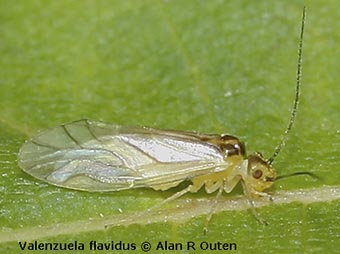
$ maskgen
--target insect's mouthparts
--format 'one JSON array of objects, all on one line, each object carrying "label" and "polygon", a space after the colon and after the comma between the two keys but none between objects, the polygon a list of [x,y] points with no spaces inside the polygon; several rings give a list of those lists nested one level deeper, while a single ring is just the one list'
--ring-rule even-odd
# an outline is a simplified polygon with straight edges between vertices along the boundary
[{"label": "insect's mouthparts", "polygon": [[[295,172],[295,173],[284,175],[278,176],[274,178],[271,178],[272,181],[281,179],[294,176],[301,175],[307,175],[317,179],[320,180],[320,177],[314,174],[315,173],[307,172]],[[268,181],[270,181],[269,178]]]},{"label": "insect's mouthparts", "polygon": [[266,182],[273,182],[278,178],[276,177],[267,177],[265,178]]}]

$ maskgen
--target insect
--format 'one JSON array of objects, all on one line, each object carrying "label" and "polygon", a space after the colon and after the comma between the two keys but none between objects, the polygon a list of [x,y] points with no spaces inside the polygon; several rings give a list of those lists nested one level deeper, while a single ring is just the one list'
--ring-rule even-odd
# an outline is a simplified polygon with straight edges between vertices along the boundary
[{"label": "insect", "polygon": [[[41,132],[24,143],[20,150],[18,157],[18,163],[23,170],[34,177],[54,185],[71,189],[95,192],[116,191],[143,187],[163,191],[176,186],[185,181],[191,182],[187,187],[164,200],[161,204],[175,199],[189,192],[195,192],[204,187],[207,193],[217,192],[216,200],[223,192],[230,193],[240,181],[256,217],[259,221],[264,222],[257,214],[252,203],[253,198],[257,196],[270,196],[264,191],[273,185],[274,180],[288,176],[278,176],[272,165],[276,157],[282,149],[295,120],[298,106],[300,92],[303,37],[306,11],[304,7],[303,12],[299,48],[295,98],[289,123],[280,143],[271,157],[266,160],[258,153],[247,156],[244,144],[236,137],[229,135],[214,135],[183,131],[161,130],[143,127],[127,127],[89,120],[85,119],[61,125]],[[307,172],[298,172],[291,175],[305,174],[313,175]]]}]

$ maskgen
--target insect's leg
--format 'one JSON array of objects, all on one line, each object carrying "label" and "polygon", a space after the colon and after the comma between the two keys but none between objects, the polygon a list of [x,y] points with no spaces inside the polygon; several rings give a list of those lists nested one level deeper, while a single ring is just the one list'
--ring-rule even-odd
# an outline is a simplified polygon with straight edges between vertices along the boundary
[{"label": "insect's leg", "polygon": [[245,183],[243,179],[241,179],[242,186],[245,194],[247,198],[247,200],[250,206],[251,211],[254,216],[261,224],[268,225],[268,223],[260,217],[255,208],[254,202]]},{"label": "insect's leg", "polygon": [[221,184],[221,185],[216,196],[214,200],[214,202],[210,210],[208,216],[207,214],[205,225],[203,229],[204,234],[206,234],[208,231],[208,225],[212,217],[212,216],[216,210],[218,203],[218,201],[223,191],[223,188],[224,184]]},{"label": "insect's leg", "polygon": [[[151,212],[157,209],[165,204],[178,198],[189,192],[194,192],[198,190],[201,186],[191,185],[189,185],[189,186],[182,190],[169,197],[158,204],[154,206],[139,214],[138,217],[144,217]],[[107,224],[106,226],[105,224],[105,229],[109,228],[114,225],[112,224]]]},{"label": "insect's leg", "polygon": [[223,180],[223,184],[220,184],[220,187],[216,196],[212,207],[206,219],[206,222],[204,228],[204,233],[205,235],[208,231],[208,224],[211,219],[212,216],[215,212],[217,208],[218,202],[219,199],[223,191],[223,190],[227,193],[231,192],[240,180],[240,176],[236,176],[228,180],[226,179]]},{"label": "insect's leg", "polygon": [[253,193],[259,196],[264,197],[269,199],[267,200],[273,201],[273,199],[271,195],[267,193],[263,192],[254,191]]},{"label": "insect's leg", "polygon": [[182,190],[176,193],[164,200],[158,204],[152,207],[147,210],[149,212],[153,210],[157,209],[165,204],[174,200],[180,197],[189,192],[195,191],[193,190],[197,188],[192,185],[189,185],[189,186]]},{"label": "insect's leg", "polygon": [[229,177],[228,179],[224,179],[223,183],[224,187],[223,187],[225,192],[228,193],[230,193],[235,187],[239,182],[241,180],[241,176],[237,175],[233,177]]}]

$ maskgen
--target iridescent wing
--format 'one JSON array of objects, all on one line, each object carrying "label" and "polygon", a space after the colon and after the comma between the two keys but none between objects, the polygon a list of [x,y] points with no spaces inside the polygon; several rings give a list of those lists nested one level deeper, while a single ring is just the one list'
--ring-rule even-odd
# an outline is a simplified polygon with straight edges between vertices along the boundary
[{"label": "iridescent wing", "polygon": [[177,185],[182,181],[189,180],[196,176],[225,170],[228,166],[219,147],[205,141],[220,137],[216,135],[207,135],[190,132],[183,132],[145,128],[126,127],[87,120],[80,120],[75,122],[61,125],[42,132],[33,137],[24,144],[20,150],[18,160],[20,167],[29,174],[51,184],[68,188],[89,191],[114,191],[142,187],[148,187],[158,190],[164,190]]}]

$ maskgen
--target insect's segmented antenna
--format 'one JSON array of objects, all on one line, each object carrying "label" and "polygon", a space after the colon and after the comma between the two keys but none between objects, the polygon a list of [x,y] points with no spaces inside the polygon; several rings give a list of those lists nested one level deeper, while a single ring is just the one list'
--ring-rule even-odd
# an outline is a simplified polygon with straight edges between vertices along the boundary
[{"label": "insect's segmented antenna", "polygon": [[276,177],[275,180],[277,180],[285,178],[294,176],[299,175],[309,175],[309,176],[314,178],[320,180],[320,177],[314,174],[315,173],[307,172],[296,172],[294,173],[285,175],[281,175]]},{"label": "insect's segmented antenna", "polygon": [[274,153],[273,154],[267,161],[269,165],[271,165],[284,146],[286,141],[288,137],[288,133],[290,132],[292,128],[296,118],[299,101],[300,94],[300,90],[302,71],[302,58],[303,40],[305,23],[306,13],[306,7],[304,6],[302,15],[302,19],[300,36],[298,52],[297,70],[296,77],[296,84],[295,97],[291,114],[290,120],[286,130],[285,131],[280,143],[279,144],[276,148]]}]

